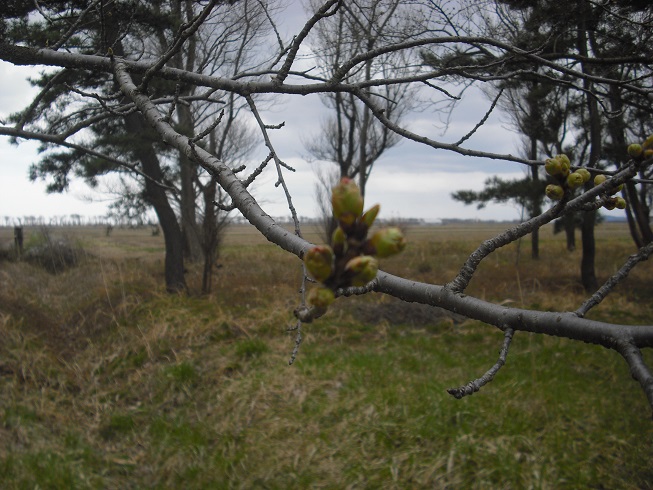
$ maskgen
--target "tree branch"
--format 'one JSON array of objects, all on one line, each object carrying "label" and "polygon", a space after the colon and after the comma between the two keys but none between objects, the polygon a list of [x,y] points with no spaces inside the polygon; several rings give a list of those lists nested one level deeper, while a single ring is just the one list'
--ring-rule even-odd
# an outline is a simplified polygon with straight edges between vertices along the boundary
[{"label": "tree branch", "polygon": [[461,399],[465,396],[471,395],[479,391],[484,386],[493,380],[495,376],[498,372],[505,364],[511,342],[515,331],[511,329],[506,329],[503,343],[498,360],[484,375],[477,379],[470,382],[466,385],[456,388],[451,388],[446,391],[457,399]]}]

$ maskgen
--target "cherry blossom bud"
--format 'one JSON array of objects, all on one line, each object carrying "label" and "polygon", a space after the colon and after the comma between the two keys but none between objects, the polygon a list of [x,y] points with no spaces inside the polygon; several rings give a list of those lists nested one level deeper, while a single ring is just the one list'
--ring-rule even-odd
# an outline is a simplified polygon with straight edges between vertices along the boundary
[{"label": "cherry blossom bud", "polygon": [[576,172],[574,172],[569,174],[566,181],[568,186],[570,189],[574,189],[580,187],[583,183],[583,176]]},{"label": "cherry blossom bud", "polygon": [[317,308],[324,309],[328,308],[329,305],[334,302],[335,298],[334,292],[330,289],[325,287],[319,287],[310,290],[307,297],[307,300],[309,304]]},{"label": "cherry blossom bud", "polygon": [[345,232],[339,225],[334,231],[332,235],[331,242],[335,256],[341,256],[344,252],[347,238]]},{"label": "cherry blossom bud", "polygon": [[314,279],[320,282],[322,282],[328,279],[332,272],[334,259],[333,250],[328,246],[325,245],[321,246],[316,246],[308,250],[304,258],[304,262],[307,269]]},{"label": "cherry blossom bud", "polygon": [[559,161],[561,165],[561,171],[560,175],[565,178],[570,174],[570,169],[571,163],[569,159],[565,154],[561,154],[556,156],[555,159]]},{"label": "cherry blossom bud", "polygon": [[591,175],[589,171],[585,168],[580,168],[575,171],[575,172],[581,175],[583,179],[583,183],[585,183],[589,181],[591,177]]},{"label": "cherry blossom bud", "polygon": [[552,176],[559,176],[562,172],[562,166],[561,162],[557,159],[553,158],[550,158],[545,161],[545,169],[547,173]]},{"label": "cherry blossom bud", "polygon": [[367,255],[363,255],[352,258],[345,266],[345,271],[352,274],[351,284],[354,286],[363,286],[375,278],[378,271],[378,261],[373,257]]},{"label": "cherry blossom bud", "polygon": [[603,174],[597,174],[594,178],[594,185],[597,186],[601,184],[607,180],[607,176]]},{"label": "cherry blossom bud", "polygon": [[369,240],[370,250],[372,254],[380,258],[388,257],[399,253],[406,247],[406,241],[400,229],[395,227],[381,229],[375,232]]},{"label": "cherry blossom bud", "polygon": [[629,156],[636,159],[640,157],[643,153],[643,149],[641,145],[639,144],[634,143],[629,145],[627,151]]},{"label": "cherry blossom bud", "polygon": [[560,160],[560,162],[568,167],[572,164],[571,163],[568,157],[564,154],[560,154],[555,157],[556,159]]},{"label": "cherry blossom bud", "polygon": [[550,184],[546,186],[545,192],[547,197],[553,200],[561,200],[564,196],[564,189],[558,185]]},{"label": "cherry blossom bud", "polygon": [[642,145],[645,150],[651,148],[653,148],[653,134],[651,135],[649,135],[643,143],[643,145]]},{"label": "cherry blossom bud", "polygon": [[361,218],[361,222],[367,226],[367,229],[371,228],[378,214],[380,209],[380,205],[376,204],[364,213]]},{"label": "cherry blossom bud", "polygon": [[615,204],[616,208],[621,209],[625,209],[627,205],[626,200],[622,197],[617,197],[615,200]]},{"label": "cherry blossom bud", "polygon": [[613,198],[605,203],[603,207],[604,207],[608,210],[612,210],[615,209],[616,205],[616,198]]},{"label": "cherry blossom bud", "polygon": [[352,225],[361,214],[363,210],[364,202],[360,190],[354,181],[344,176],[338,185],[335,186],[332,191],[332,198],[333,214],[342,224],[347,226]]}]

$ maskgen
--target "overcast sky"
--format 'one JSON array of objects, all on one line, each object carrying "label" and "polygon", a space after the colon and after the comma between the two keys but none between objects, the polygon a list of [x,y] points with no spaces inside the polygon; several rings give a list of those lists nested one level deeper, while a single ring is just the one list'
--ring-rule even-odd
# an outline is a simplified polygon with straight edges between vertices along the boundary
[{"label": "overcast sky", "polygon": [[[481,210],[452,201],[450,194],[457,189],[481,189],[486,178],[498,174],[508,178],[522,177],[524,173],[522,166],[512,163],[502,163],[459,155],[426,147],[410,141],[404,141],[386,152],[376,164],[368,184],[366,200],[368,204],[381,203],[383,218],[418,218],[430,221],[446,218],[519,219],[520,210],[513,206],[491,205]],[[44,182],[29,182],[27,169],[37,158],[37,143],[22,141],[18,146],[10,145],[7,137],[0,136],[0,216],[42,216],[47,217],[74,214],[93,216],[105,214],[111,195],[94,193],[82,182],[74,182],[69,191],[62,195],[46,195]],[[320,124],[327,115],[318,96],[284,97],[274,109],[264,114],[266,124],[286,123],[283,129],[271,132],[272,141],[281,158],[297,170],[285,174],[298,213],[303,216],[316,216],[317,208],[313,194],[315,178],[314,165],[306,161],[306,152],[302,143],[319,133]],[[404,122],[409,128],[424,135],[453,142],[469,131],[485,113],[491,103],[479,92],[470,91],[457,109],[444,137],[438,115],[429,109],[410,115]],[[0,119],[26,106],[35,92],[26,80],[31,70],[0,61]],[[499,153],[513,153],[517,151],[518,139],[500,114],[494,114],[480,130],[465,144],[469,147]],[[253,191],[267,213],[273,216],[290,215],[281,188],[275,188],[276,172],[270,165]],[[267,152],[262,146],[252,159],[252,169],[263,159]],[[291,23],[304,15],[292,7],[285,20]]]}]

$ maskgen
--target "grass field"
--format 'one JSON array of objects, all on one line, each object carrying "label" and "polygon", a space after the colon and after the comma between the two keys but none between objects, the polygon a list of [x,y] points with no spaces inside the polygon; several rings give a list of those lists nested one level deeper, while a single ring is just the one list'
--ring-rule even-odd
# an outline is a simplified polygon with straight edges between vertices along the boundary
[{"label": "grass field", "polygon": [[[492,383],[473,396],[457,401],[445,392],[480,375],[494,363],[504,335],[494,328],[431,308],[406,305],[380,295],[339,299],[325,316],[304,329],[305,340],[294,365],[287,365],[294,343],[292,310],[299,304],[300,263],[243,225],[228,230],[212,295],[200,297],[201,267],[188,265],[189,296],[166,295],[163,282],[163,239],[147,230],[115,230],[107,237],[102,228],[52,229],[52,235],[66,236],[84,250],[81,264],[54,275],[29,262],[0,261],[0,488],[272,488],[432,488],[653,489],[653,424],[647,400],[618,355],[603,348],[549,337],[516,334],[507,364]],[[530,241],[510,245],[485,260],[468,292],[496,303],[548,310],[574,310],[584,298],[578,279],[580,252],[566,252],[563,236],[542,233],[541,261],[530,260]],[[422,281],[441,283],[450,280],[479,241],[501,231],[500,225],[409,227],[406,253],[381,263],[384,270]],[[631,324],[653,323],[652,263],[644,263],[589,317]],[[597,274],[602,282],[635,250],[624,225],[604,224],[597,229]],[[41,243],[37,230],[26,230],[26,247]],[[12,230],[0,227],[0,246],[10,242]],[[318,240],[309,228],[306,238]]]}]

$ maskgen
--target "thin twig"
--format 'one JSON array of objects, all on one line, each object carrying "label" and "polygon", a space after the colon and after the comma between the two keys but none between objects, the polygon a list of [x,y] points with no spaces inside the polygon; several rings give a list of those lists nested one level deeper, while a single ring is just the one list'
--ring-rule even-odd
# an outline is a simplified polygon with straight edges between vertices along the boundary
[{"label": "thin twig", "polygon": [[264,123],[253,99],[250,95],[246,95],[245,98],[261,130],[266,146],[269,150],[276,164],[278,179],[275,185],[276,187],[280,186],[283,188],[291,215],[295,226],[295,234],[300,237],[302,236],[300,228],[298,216],[292,200],[292,198],[285,182],[281,168],[282,166],[292,171],[295,170],[280,160],[272,144],[267,131],[268,127]]},{"label": "thin twig", "polygon": [[484,375],[477,379],[472,381],[466,385],[456,388],[451,388],[446,391],[459,400],[465,396],[471,395],[479,391],[484,386],[493,380],[493,379],[498,372],[505,364],[509,349],[514,333],[514,329],[506,328],[504,336],[504,341],[497,361]]},{"label": "thin twig", "polygon": [[589,298],[574,312],[578,317],[584,317],[590,309],[600,304],[603,300],[620,282],[626,278],[631,270],[640,262],[647,260],[653,252],[653,242],[652,242],[640,248],[636,254],[631,255],[624,265],[612,276]]},{"label": "thin twig", "polygon": [[184,42],[196,32],[204,22],[218,1],[219,0],[211,0],[203,10],[194,18],[187,23],[182,24],[179,29],[172,44],[169,48],[145,73],[139,87],[139,91],[146,92],[147,85],[156,72],[160,70],[181,48]]},{"label": "thin twig", "polygon": [[503,89],[501,89],[493,101],[490,107],[481,120],[476,124],[474,128],[454,144],[456,146],[460,145],[472,136],[473,136],[478,129],[483,126],[491,114],[494,110],[503,92]]},{"label": "thin twig", "polygon": [[[298,35],[294,38],[285,61],[281,68],[273,80],[275,84],[280,85],[285,81],[300,48],[301,44],[314,26],[321,19],[334,15],[337,11],[341,4],[342,0],[328,0],[307,22]],[[332,11],[328,11],[335,5]]]}]

